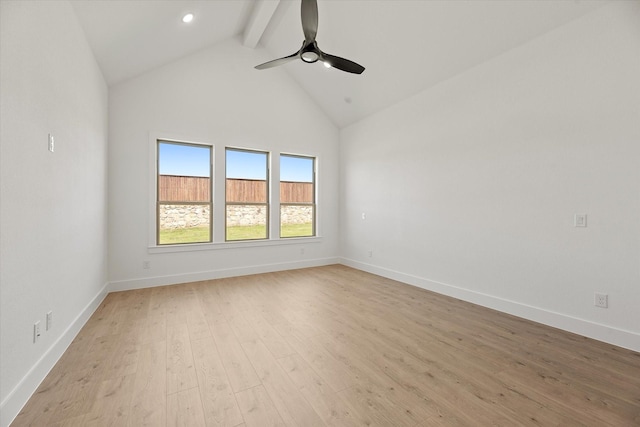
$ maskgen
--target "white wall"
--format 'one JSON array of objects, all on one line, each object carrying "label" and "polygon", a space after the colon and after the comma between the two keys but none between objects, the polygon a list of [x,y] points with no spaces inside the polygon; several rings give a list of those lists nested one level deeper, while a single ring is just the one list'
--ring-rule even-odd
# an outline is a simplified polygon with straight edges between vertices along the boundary
[{"label": "white wall", "polygon": [[[238,40],[232,39],[110,88],[109,103],[109,228],[110,232],[109,275],[112,289],[125,289],[337,262],[338,249],[337,222],[338,164],[338,131],[299,87],[291,84],[291,80],[282,69],[254,70],[254,66],[271,58],[263,50],[243,48]],[[176,136],[188,140],[215,144],[216,167],[223,170],[224,146],[233,146],[318,156],[319,168],[318,214],[320,239],[316,242],[273,246],[255,246],[231,249],[223,244],[203,250],[184,252],[154,253],[148,249],[154,238],[152,203],[154,167],[150,139],[152,135]],[[224,194],[224,180],[213,183],[216,194]],[[214,216],[222,217],[224,206],[214,206]],[[214,233],[221,237],[223,229],[218,226]],[[143,269],[144,260],[149,261],[151,269]]]},{"label": "white wall", "polygon": [[[341,131],[341,232],[342,254],[347,264],[640,351],[640,2],[623,2],[607,6]],[[609,294],[609,309],[594,308],[594,291]],[[574,213],[588,213],[588,228],[573,228]]]},{"label": "white wall", "polygon": [[[0,79],[1,101],[0,160],[1,164],[0,199],[0,316],[1,360],[0,377],[1,425],[8,425],[75,335],[78,329],[104,295],[106,283],[106,228],[107,88],[69,2],[43,1],[4,1],[0,2]],[[41,321],[41,338],[36,344],[32,342],[33,323]],[[45,331],[45,314],[53,310],[53,328]],[[48,133],[55,136],[55,153],[47,151]]]}]

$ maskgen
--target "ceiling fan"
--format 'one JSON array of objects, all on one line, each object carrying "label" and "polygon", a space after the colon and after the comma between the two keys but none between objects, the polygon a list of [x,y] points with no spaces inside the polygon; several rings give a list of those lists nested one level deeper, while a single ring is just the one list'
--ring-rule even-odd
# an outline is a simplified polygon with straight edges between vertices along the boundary
[{"label": "ceiling fan", "polygon": [[303,30],[305,38],[300,49],[294,54],[255,66],[256,69],[260,70],[282,65],[298,58],[307,63],[323,62],[328,67],[332,67],[347,72],[357,74],[361,74],[366,68],[352,61],[343,58],[328,54],[320,50],[316,42],[316,38],[318,23],[318,17],[317,0],[302,0],[301,5],[301,17]]}]

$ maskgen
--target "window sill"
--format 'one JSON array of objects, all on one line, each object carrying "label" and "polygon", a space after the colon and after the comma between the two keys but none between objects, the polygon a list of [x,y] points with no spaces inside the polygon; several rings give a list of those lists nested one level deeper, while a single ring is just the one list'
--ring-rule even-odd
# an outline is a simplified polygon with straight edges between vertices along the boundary
[{"label": "window sill", "polygon": [[247,248],[277,246],[312,243],[319,243],[323,240],[321,236],[313,237],[298,237],[264,240],[205,243],[178,244],[174,245],[153,246],[149,246],[147,252],[150,254],[188,252],[197,251],[220,250]]}]

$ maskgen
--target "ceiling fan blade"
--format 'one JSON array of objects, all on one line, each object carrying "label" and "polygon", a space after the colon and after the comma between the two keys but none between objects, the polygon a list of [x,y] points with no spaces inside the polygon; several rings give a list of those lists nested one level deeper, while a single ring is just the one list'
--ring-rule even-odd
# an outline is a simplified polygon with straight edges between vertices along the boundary
[{"label": "ceiling fan blade", "polygon": [[365,69],[364,67],[352,61],[339,57],[321,52],[320,58],[323,62],[328,63],[331,67],[339,69],[343,71],[355,74],[361,74]]},{"label": "ceiling fan blade", "polygon": [[318,20],[318,15],[317,0],[302,0],[301,5],[301,17],[303,30],[305,37],[305,41],[309,42],[315,40],[317,34]]},{"label": "ceiling fan blade", "polygon": [[294,54],[281,58],[266,62],[262,64],[260,64],[254,67],[256,69],[261,70],[270,68],[282,65],[298,58],[299,56],[299,52],[294,53]]}]

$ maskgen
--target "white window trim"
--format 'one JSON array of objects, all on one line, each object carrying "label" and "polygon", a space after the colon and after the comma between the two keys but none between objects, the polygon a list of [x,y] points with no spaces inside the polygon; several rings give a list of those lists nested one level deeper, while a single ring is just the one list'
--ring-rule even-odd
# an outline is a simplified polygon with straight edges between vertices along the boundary
[{"label": "white window trim", "polygon": [[309,237],[257,240],[252,240],[232,241],[215,243],[198,243],[152,246],[148,246],[148,253],[153,254],[161,253],[186,252],[212,250],[249,248],[265,246],[278,246],[313,243],[320,243],[323,239],[318,236],[313,237]]},{"label": "white window trim", "polygon": [[[157,197],[158,173],[157,169],[158,141],[162,141],[206,146],[211,147],[214,159],[211,169],[211,178],[215,181],[216,168],[215,161],[216,156],[214,144],[199,138],[188,138],[182,135],[178,135],[155,132],[151,132],[149,136],[149,185],[148,189],[149,205],[149,209],[147,217],[149,222],[148,231],[148,247],[164,247],[168,245],[158,245],[156,240],[157,236]],[[215,210],[215,199],[211,200]]]},{"label": "white window trim", "polygon": [[[225,194],[225,157],[224,153],[226,148],[241,148],[236,146],[226,145],[217,146],[205,138],[194,137],[154,131],[149,133],[148,196],[148,245],[147,250],[149,254],[244,248],[267,246],[276,246],[315,243],[319,243],[323,240],[321,234],[322,227],[320,221],[321,217],[316,211],[316,236],[308,237],[280,238],[280,215],[279,178],[280,174],[279,155],[292,153],[283,151],[271,150],[262,148],[246,149],[256,151],[269,152],[271,178],[269,179],[270,205],[269,219],[270,223],[270,238],[262,240],[225,241],[225,222],[214,219],[226,216],[224,198],[221,203],[216,198],[216,194]],[[157,140],[207,146],[212,147],[213,155],[212,175],[213,183],[213,242],[166,245],[157,245],[156,238],[156,226],[157,217],[156,213],[157,169]],[[301,154],[299,156],[314,157],[316,165],[316,181],[319,174],[319,163],[318,156],[314,154]],[[320,206],[320,191],[316,182],[316,206]],[[279,177],[276,181],[279,185],[273,185],[273,176]],[[218,171],[222,171],[222,179],[218,179]],[[222,155],[218,150],[223,149]]]}]

